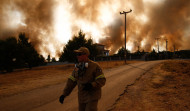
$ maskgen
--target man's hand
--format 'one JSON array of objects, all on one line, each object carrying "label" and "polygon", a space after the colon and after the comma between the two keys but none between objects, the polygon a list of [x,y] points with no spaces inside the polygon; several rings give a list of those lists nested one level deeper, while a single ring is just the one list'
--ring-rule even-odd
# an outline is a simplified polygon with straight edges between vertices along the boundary
[{"label": "man's hand", "polygon": [[62,105],[65,97],[64,95],[61,95],[59,99],[59,101]]},{"label": "man's hand", "polygon": [[89,91],[87,90],[89,90],[93,87],[91,83],[88,83],[84,84],[84,86],[83,90]]}]

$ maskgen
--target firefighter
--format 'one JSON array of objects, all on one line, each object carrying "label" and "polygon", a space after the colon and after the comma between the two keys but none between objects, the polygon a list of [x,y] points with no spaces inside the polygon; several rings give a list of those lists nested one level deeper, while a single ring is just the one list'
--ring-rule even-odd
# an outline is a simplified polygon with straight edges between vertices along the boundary
[{"label": "firefighter", "polygon": [[77,50],[74,50],[75,54],[76,52],[77,58],[79,63],[75,65],[75,67],[72,73],[68,79],[65,87],[62,94],[59,99],[60,103],[63,103],[65,97],[69,95],[75,87],[77,84],[78,86],[78,97],[79,107],[79,111],[97,111],[98,100],[101,98],[101,87],[105,85],[106,79],[101,68],[98,63],[95,62],[89,59],[88,57],[90,54],[89,50],[85,47],[81,47]]}]

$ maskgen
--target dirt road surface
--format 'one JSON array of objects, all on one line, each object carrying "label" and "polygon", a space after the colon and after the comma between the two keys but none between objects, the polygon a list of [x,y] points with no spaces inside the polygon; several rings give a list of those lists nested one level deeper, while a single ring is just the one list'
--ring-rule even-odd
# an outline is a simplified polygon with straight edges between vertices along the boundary
[{"label": "dirt road surface", "polygon": [[[1,111],[76,111],[78,110],[77,95],[77,88],[74,89],[70,96],[69,96],[65,99],[64,104],[60,104],[58,101],[59,96],[62,94],[62,89],[64,88],[65,84],[66,83],[62,83],[60,84],[47,86],[39,89],[35,89],[30,91],[24,92],[18,94],[3,98],[0,99],[0,105]],[[136,80],[153,67],[163,61],[153,61],[149,62],[143,62],[127,65],[122,66],[115,68],[104,70],[105,75],[107,79],[106,84],[102,89],[102,97],[99,103],[98,107],[99,111],[105,111],[110,109],[118,98],[120,94],[121,94],[125,91],[126,86],[134,84],[135,80]]]}]

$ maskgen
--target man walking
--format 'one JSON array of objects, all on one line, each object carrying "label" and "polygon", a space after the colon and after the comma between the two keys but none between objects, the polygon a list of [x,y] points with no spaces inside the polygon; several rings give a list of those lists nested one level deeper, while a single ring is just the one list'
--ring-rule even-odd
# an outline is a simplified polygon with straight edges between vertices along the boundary
[{"label": "man walking", "polygon": [[62,104],[66,96],[68,96],[72,91],[77,84],[78,86],[78,95],[79,107],[79,111],[97,111],[98,100],[101,98],[101,87],[105,85],[106,79],[99,65],[95,62],[89,59],[88,57],[90,54],[89,50],[85,47],[81,47],[77,50],[74,50],[74,51],[77,55],[77,57],[79,64],[76,64],[75,67],[74,71],[73,71],[71,76],[69,77],[66,85],[63,91],[63,93],[60,97],[59,101],[61,102]]}]

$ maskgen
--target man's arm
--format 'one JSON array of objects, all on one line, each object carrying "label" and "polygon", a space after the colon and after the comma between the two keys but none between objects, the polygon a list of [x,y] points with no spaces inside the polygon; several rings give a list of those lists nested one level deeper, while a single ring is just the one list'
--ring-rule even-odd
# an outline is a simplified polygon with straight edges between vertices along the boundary
[{"label": "man's arm", "polygon": [[70,94],[76,85],[77,84],[76,81],[72,81],[75,80],[71,77],[73,76],[71,75],[68,80],[64,90],[63,89],[63,94],[60,96],[59,101],[62,105],[63,104],[64,98]]},{"label": "man's arm", "polygon": [[96,88],[99,88],[105,85],[106,79],[102,70],[98,64],[95,71],[95,80],[96,81],[92,82],[92,86]]},{"label": "man's arm", "polygon": [[70,94],[77,84],[76,78],[74,76],[76,72],[75,68],[72,74],[73,75],[70,75],[68,79],[65,87],[63,91],[63,95],[66,96],[68,96]]},{"label": "man's arm", "polygon": [[70,95],[70,94],[77,84],[76,78],[74,76],[76,72],[75,69],[74,70],[71,76],[70,75],[67,81],[66,85],[63,91],[63,94],[60,96],[59,101],[62,105],[63,104],[64,98],[69,95]]}]

